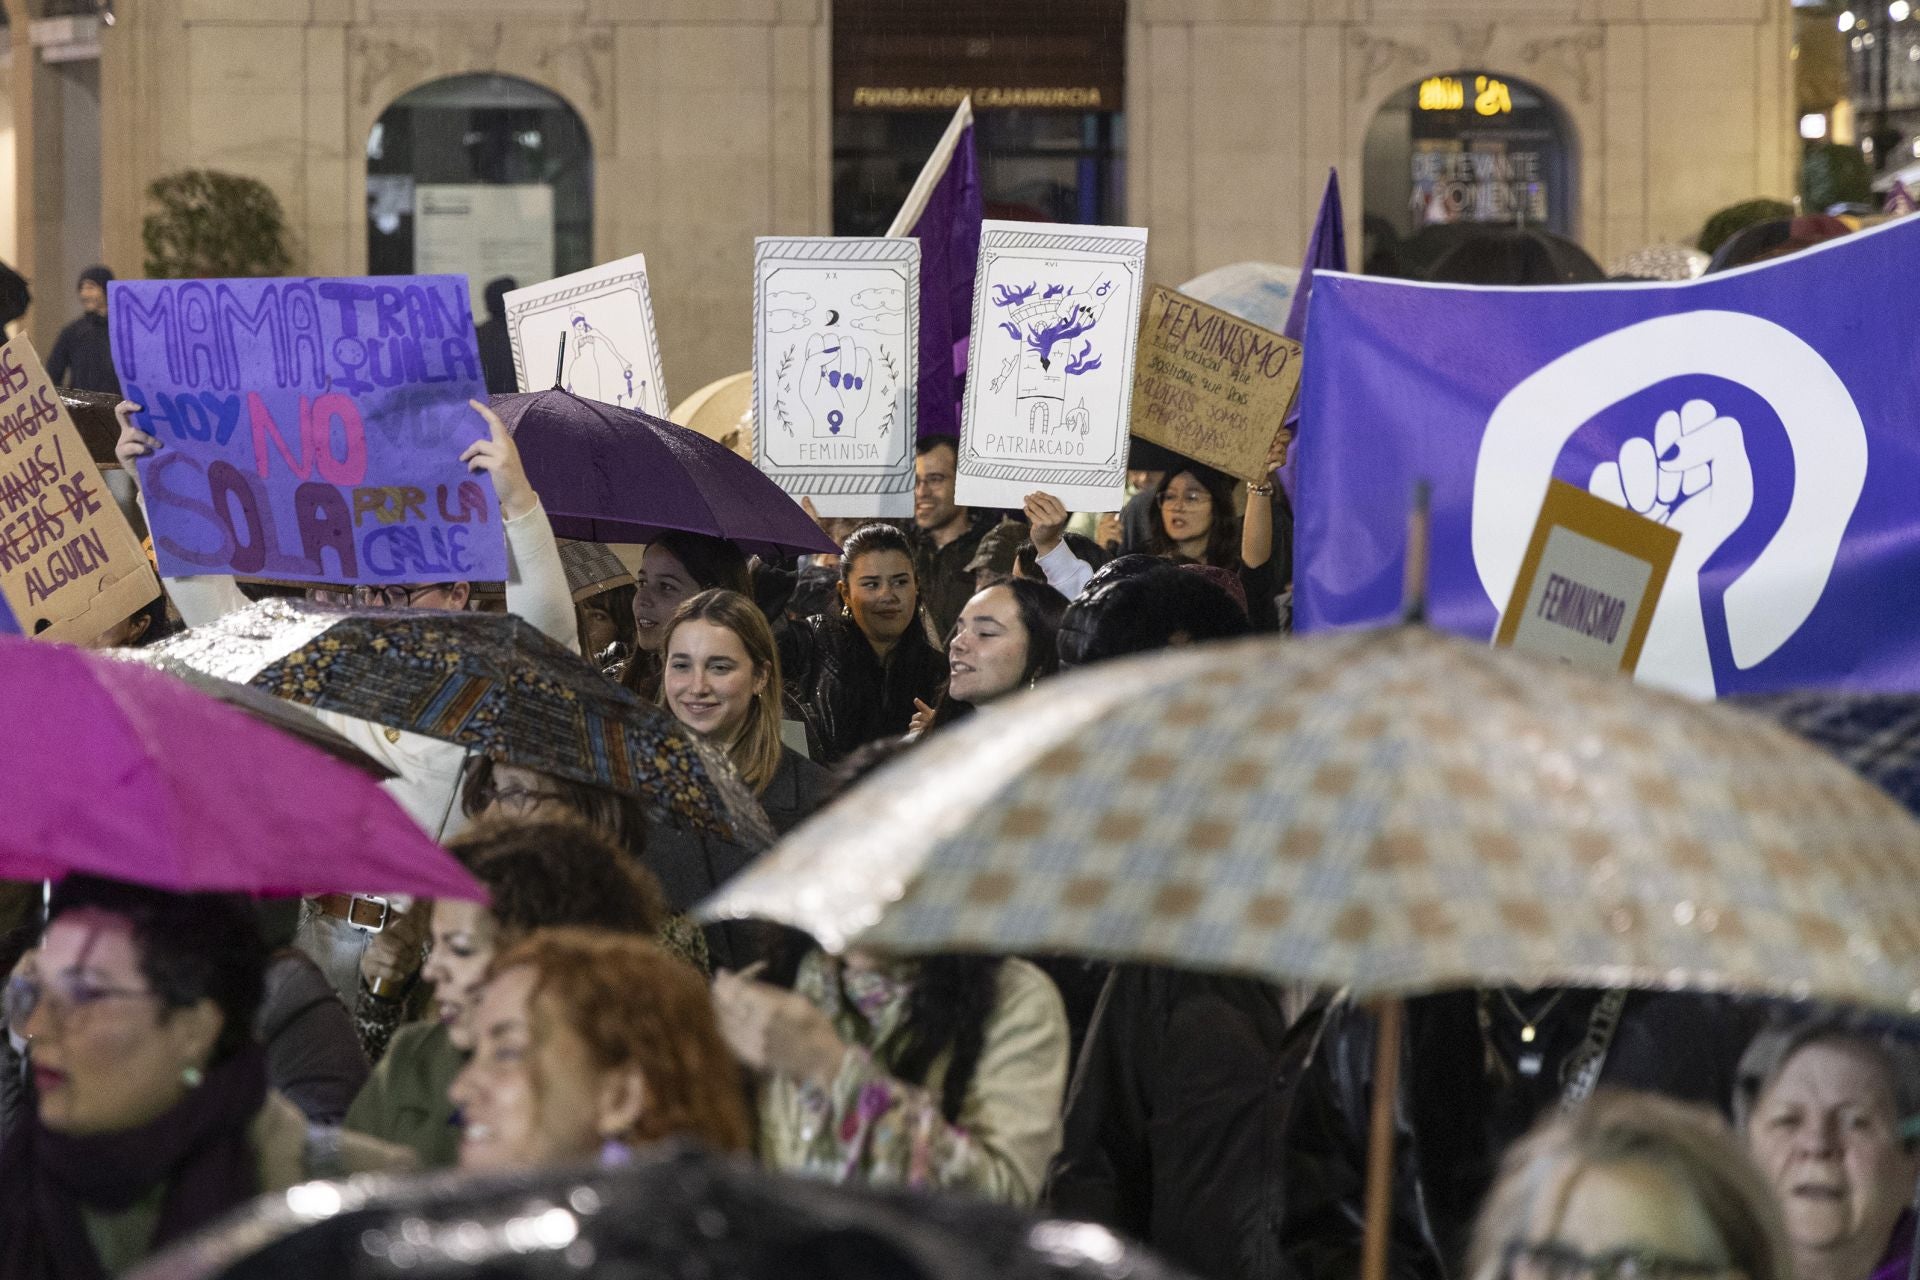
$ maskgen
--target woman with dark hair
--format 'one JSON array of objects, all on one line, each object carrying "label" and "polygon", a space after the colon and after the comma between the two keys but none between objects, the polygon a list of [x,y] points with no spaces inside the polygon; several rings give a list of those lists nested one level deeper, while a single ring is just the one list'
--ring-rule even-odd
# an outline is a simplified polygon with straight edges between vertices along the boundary
[{"label": "woman with dark hair", "polygon": [[963,718],[980,705],[1036,684],[1059,670],[1057,636],[1068,601],[1046,582],[1004,577],[976,594],[964,605],[948,645],[949,681],[936,708],[922,706],[913,723],[916,732],[937,728]]},{"label": "woman with dark hair", "polygon": [[643,939],[576,927],[539,930],[497,956],[474,1006],[474,1053],[453,1084],[451,1097],[461,1113],[460,1167],[475,1170],[522,1169],[599,1157],[605,1163],[623,1163],[644,1143],[692,1139],[720,1152],[746,1151],[750,1130],[736,1069],[718,1029],[702,976],[681,960]]},{"label": "woman with dark hair", "polygon": [[[843,1183],[955,1190],[1016,1204],[1032,1204],[1061,1137],[1060,1112],[1067,1077],[1069,1028],[1061,997],[1046,973],[1023,959],[953,954],[897,959],[856,952],[837,958],[807,944],[789,990],[722,971],[714,980],[713,999],[727,1043],[759,1080],[759,1156],[771,1168]],[[864,748],[848,759],[835,779],[844,788],[909,748],[898,739]]]},{"label": "woman with dark hair", "polygon": [[6,1280],[88,1280],[122,1273],[158,1249],[192,1234],[258,1194],[315,1178],[403,1166],[405,1154],[370,1140],[311,1130],[298,1108],[268,1089],[265,1056],[250,1031],[262,991],[266,952],[253,907],[233,895],[180,894],[85,877],[70,877],[55,890],[39,945],[7,985],[6,1012],[10,1031],[26,1041],[34,1091],[33,1114],[10,1133],[0,1154],[0,1277]]},{"label": "woman with dark hair", "polygon": [[867,524],[848,537],[841,556],[840,611],[813,617],[786,630],[780,638],[780,662],[791,696],[806,721],[813,760],[830,767],[864,744],[908,731],[917,703],[933,703],[945,682],[946,662],[930,641],[920,607],[911,545],[898,529],[884,524]]},{"label": "woman with dark hair", "polygon": [[703,591],[721,587],[753,598],[747,558],[737,545],[723,539],[681,531],[667,531],[647,546],[634,586],[632,606],[635,651],[622,674],[622,684],[649,701],[658,703],[662,668],[661,650],[667,625],[682,602]]},{"label": "woman with dark hair", "polygon": [[537,928],[571,924],[647,936],[659,934],[668,915],[659,883],[598,830],[573,815],[533,819],[486,818],[447,845],[489,890],[489,904],[443,901],[430,905],[432,949],[422,975],[434,986],[434,1020],[406,1025],[396,1032],[377,1069],[348,1112],[345,1127],[413,1149],[425,1167],[451,1167],[458,1155],[459,1133],[453,1126],[448,1090],[473,1047],[472,1004],[494,956]]}]

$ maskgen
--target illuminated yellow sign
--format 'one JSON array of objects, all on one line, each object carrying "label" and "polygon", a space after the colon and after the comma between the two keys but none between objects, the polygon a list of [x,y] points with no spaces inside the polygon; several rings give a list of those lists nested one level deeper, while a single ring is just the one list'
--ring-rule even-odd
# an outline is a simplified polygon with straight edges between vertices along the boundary
[{"label": "illuminated yellow sign", "polygon": [[[1460,78],[1449,76],[1434,76],[1422,81],[1418,89],[1418,108],[1423,111],[1457,111],[1467,107],[1466,86]],[[1505,81],[1478,74],[1474,79],[1473,111],[1482,116],[1508,115],[1513,109],[1511,91]]]}]

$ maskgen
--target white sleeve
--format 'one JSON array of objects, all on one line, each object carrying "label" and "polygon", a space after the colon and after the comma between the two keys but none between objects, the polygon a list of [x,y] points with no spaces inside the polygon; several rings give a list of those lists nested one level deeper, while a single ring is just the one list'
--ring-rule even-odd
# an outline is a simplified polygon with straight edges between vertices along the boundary
[{"label": "white sleeve", "polygon": [[506,588],[507,609],[569,649],[579,651],[578,629],[574,605],[555,536],[543,506],[537,505],[530,511],[504,522],[509,560]]},{"label": "white sleeve", "polygon": [[1038,563],[1050,584],[1069,600],[1077,598],[1087,585],[1093,575],[1093,568],[1075,554],[1063,539],[1049,552],[1038,557]]}]

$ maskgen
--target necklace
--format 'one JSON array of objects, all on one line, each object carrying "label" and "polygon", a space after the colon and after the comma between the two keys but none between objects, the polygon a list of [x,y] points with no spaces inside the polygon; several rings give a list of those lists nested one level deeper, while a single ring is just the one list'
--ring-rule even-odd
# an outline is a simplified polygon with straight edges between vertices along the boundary
[{"label": "necklace", "polygon": [[1528,1018],[1504,987],[1497,990],[1498,994],[1521,1026],[1520,1038],[1523,1044],[1533,1044],[1537,1038],[1537,1025],[1547,1018],[1566,993],[1566,987],[1556,991],[1534,1017]]}]

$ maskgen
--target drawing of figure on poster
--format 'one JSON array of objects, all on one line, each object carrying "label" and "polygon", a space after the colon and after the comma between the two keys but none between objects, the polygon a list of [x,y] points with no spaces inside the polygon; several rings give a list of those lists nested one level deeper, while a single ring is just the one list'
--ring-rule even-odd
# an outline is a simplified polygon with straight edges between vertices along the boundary
[{"label": "drawing of figure on poster", "polygon": [[767,426],[756,435],[757,463],[791,493],[812,498],[824,515],[897,515],[910,513],[917,335],[910,313],[917,302],[918,244],[912,240],[811,238],[784,240],[769,238],[756,243],[756,417]]},{"label": "drawing of figure on poster", "polygon": [[634,362],[624,357],[612,338],[594,326],[582,311],[576,309],[571,319],[563,385],[571,393],[623,408],[643,410],[647,378],[637,377]]},{"label": "drawing of figure on poster", "polygon": [[1016,289],[1003,284],[995,286],[990,304],[1004,314],[997,325],[1019,345],[1017,352],[1003,360],[990,388],[998,395],[1009,377],[1015,379],[1015,419],[1031,435],[1045,435],[1061,429],[1086,436],[1092,426],[1083,395],[1069,411],[1069,380],[1093,372],[1104,364],[1093,337],[1084,337],[1098,327],[1115,284],[1110,273],[1103,272],[1081,290],[1057,278],[1041,289],[1038,280]]}]

